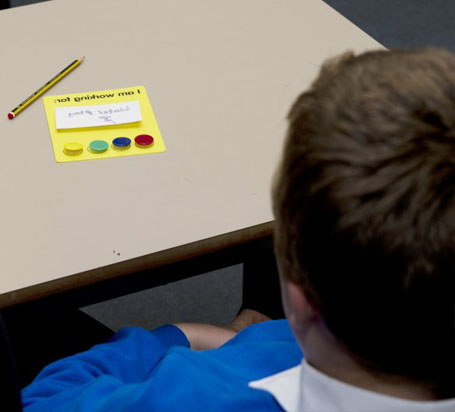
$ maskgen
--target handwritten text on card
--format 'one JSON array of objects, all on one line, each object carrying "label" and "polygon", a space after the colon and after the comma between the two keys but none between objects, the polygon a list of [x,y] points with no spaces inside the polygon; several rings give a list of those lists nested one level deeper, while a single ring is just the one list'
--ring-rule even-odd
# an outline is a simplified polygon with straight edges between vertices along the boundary
[{"label": "handwritten text on card", "polygon": [[137,122],[142,120],[142,118],[139,101],[127,101],[129,102],[115,103],[102,105],[80,106],[58,107],[55,108],[56,129],[64,129],[103,126],[110,126],[118,124]]}]

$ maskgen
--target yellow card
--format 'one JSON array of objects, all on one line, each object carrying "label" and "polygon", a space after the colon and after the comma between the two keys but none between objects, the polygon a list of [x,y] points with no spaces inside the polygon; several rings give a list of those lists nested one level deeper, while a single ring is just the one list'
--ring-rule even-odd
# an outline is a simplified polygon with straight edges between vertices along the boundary
[{"label": "yellow card", "polygon": [[57,162],[67,162],[155,153],[166,151],[165,146],[151,105],[144,87],[139,86],[127,88],[83,93],[44,97],[43,101],[55,157]]}]

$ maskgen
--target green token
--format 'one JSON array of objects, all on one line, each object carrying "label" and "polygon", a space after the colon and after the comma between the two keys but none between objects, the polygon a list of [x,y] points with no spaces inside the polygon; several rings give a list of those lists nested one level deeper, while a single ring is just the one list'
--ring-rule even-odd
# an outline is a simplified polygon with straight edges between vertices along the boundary
[{"label": "green token", "polygon": [[107,142],[102,140],[95,140],[90,143],[89,148],[92,153],[101,153],[105,152],[108,148],[109,146]]}]

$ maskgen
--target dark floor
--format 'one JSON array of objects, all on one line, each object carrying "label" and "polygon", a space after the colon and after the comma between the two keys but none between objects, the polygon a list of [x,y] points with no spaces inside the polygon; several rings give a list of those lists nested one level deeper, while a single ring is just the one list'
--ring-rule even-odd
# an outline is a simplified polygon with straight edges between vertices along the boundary
[{"label": "dark floor", "polygon": [[455,1],[451,0],[366,0],[324,0],[331,6],[371,36],[388,48],[408,48],[432,46],[446,48],[455,52]]}]

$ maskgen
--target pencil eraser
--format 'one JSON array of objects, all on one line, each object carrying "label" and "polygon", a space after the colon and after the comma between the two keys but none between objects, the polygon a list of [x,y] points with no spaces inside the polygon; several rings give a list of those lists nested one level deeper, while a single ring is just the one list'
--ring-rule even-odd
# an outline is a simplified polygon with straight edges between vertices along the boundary
[{"label": "pencil eraser", "polygon": [[13,119],[15,117],[14,113],[10,112],[8,114],[8,118],[11,119]]}]

